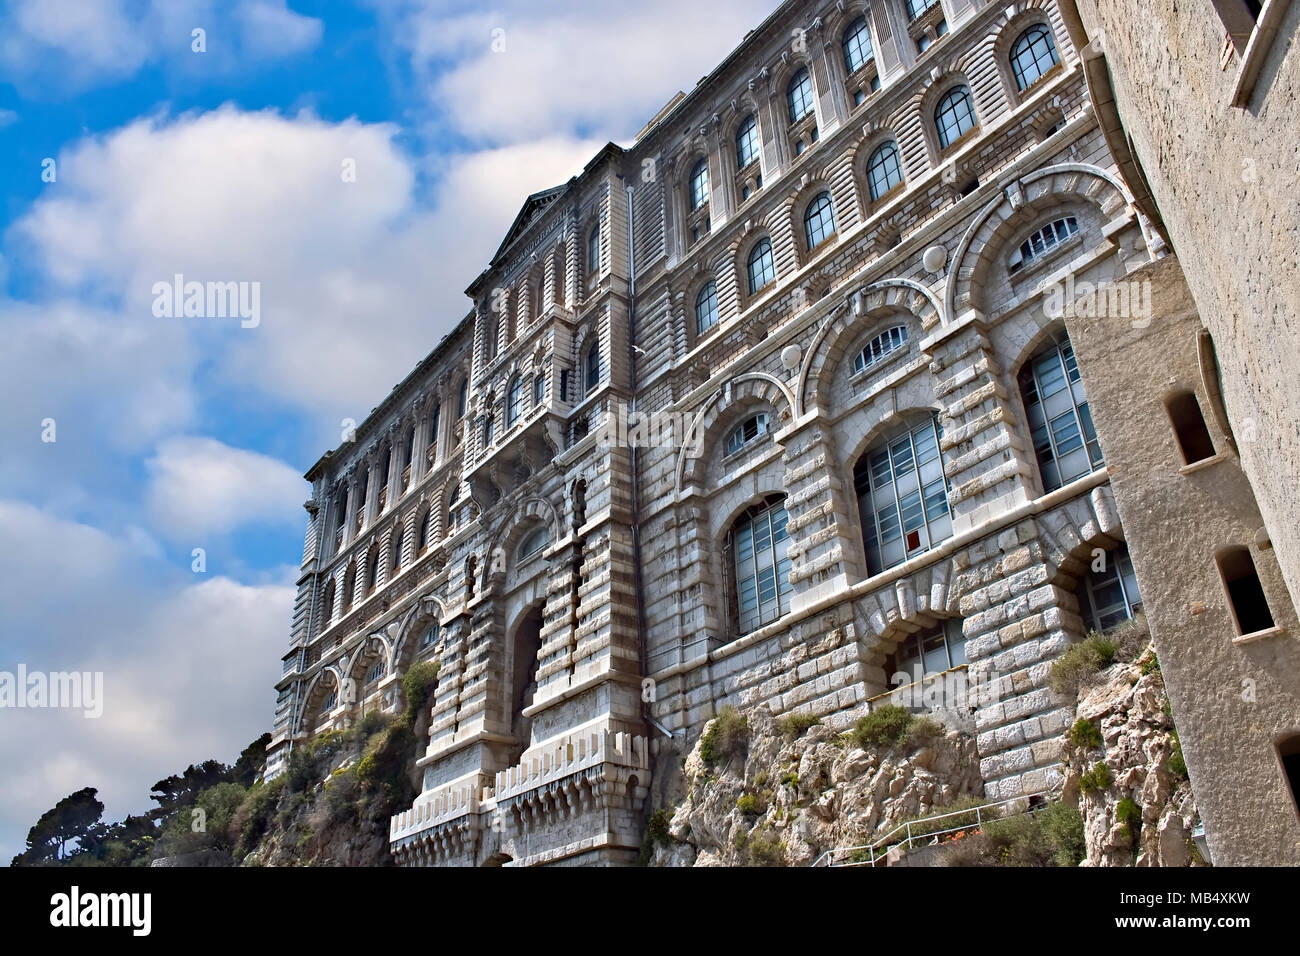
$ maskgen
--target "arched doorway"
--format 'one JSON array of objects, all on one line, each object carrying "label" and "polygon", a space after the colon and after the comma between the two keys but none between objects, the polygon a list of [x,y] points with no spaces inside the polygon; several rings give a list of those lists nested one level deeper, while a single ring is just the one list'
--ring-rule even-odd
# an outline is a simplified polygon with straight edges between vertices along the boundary
[{"label": "arched doorway", "polygon": [[543,616],[541,603],[530,609],[518,625],[512,642],[511,717],[511,735],[516,741],[511,760],[512,764],[518,761],[529,744],[531,735],[531,719],[524,716],[523,711],[533,703],[536,691],[536,682]]}]

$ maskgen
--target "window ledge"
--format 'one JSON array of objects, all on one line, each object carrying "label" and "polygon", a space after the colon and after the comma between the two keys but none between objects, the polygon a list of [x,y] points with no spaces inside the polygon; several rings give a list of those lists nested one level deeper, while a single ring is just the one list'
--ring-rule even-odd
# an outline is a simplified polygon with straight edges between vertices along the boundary
[{"label": "window ledge", "polygon": [[1242,54],[1238,74],[1234,84],[1231,102],[1232,107],[1246,108],[1253,94],[1265,61],[1275,42],[1281,22],[1290,6],[1291,0],[1265,0],[1254,29],[1245,50]]},{"label": "window ledge", "polygon": [[1083,233],[1079,231],[1065,240],[1056,244],[1053,248],[1042,253],[1034,258],[1029,264],[1013,272],[1008,269],[1008,276],[1013,287],[1020,285],[1024,281],[1045,271],[1046,267],[1057,261],[1066,251],[1081,248],[1083,244]]},{"label": "window ledge", "polygon": [[1216,453],[1216,454],[1189,464],[1185,464],[1179,468],[1179,474],[1184,476],[1189,475],[1213,466],[1227,460],[1227,456],[1222,453]]},{"label": "window ledge", "polygon": [[1274,625],[1273,627],[1237,636],[1232,639],[1232,643],[1239,646],[1257,642],[1263,640],[1274,637],[1282,636],[1285,632],[1281,626]]}]

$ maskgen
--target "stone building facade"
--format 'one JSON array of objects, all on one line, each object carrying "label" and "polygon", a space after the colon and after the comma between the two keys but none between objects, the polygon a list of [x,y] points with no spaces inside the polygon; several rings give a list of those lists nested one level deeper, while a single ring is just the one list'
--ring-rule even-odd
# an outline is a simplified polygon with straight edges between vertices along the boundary
[{"label": "stone building facade", "polygon": [[468,287],[472,311],[343,444],[316,463],[299,595],[281,682],[269,773],[280,772],[290,748],[373,709],[400,707],[400,677],[416,659],[439,662],[420,797],[392,822],[392,851],[402,864],[623,864],[634,859],[646,817],[708,719],[728,703],[815,714],[840,727],[890,699],[935,711],[976,731],[985,790],[993,799],[1047,790],[1060,780],[1059,740],[1072,708],[1047,688],[1049,664],[1073,641],[1132,614],[1141,603],[1100,438],[1060,304],[1067,292],[1120,280],[1150,264],[1165,249],[1111,159],[1076,46],[1055,0],[985,3],[978,0],[787,0],[689,93],[675,97],[627,148],[609,145],[567,184],[530,196],[486,270]]},{"label": "stone building facade", "polygon": [[1300,864],[1300,656],[1293,598],[1300,590],[1300,543],[1293,531],[1300,519],[1300,389],[1295,372],[1300,356],[1300,198],[1294,185],[1300,163],[1293,115],[1300,84],[1300,58],[1295,51],[1300,5],[1286,0],[1153,0],[1137,19],[1113,4],[1074,0],[1062,5],[1063,20],[1085,62],[1085,74],[1113,155],[1136,201],[1175,254],[1149,271],[1156,289],[1155,321],[1139,330],[1098,318],[1071,325],[1084,375],[1096,380],[1096,418],[1109,454],[1125,464],[1113,481],[1119,513],[1132,534],[1138,578],[1160,592],[1147,595],[1152,629],[1215,864]]}]

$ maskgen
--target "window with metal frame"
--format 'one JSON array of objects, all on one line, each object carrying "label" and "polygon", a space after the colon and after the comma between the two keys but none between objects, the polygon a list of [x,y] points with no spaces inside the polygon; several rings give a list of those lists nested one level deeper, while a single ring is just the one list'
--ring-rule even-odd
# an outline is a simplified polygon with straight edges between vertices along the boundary
[{"label": "window with metal frame", "polygon": [[728,548],[735,577],[733,596],[736,602],[738,631],[742,635],[775,620],[789,610],[789,596],[793,589],[789,580],[790,560],[787,556],[787,515],[784,505],[784,496],[775,495],[748,509],[733,525],[729,535]]},{"label": "window with metal frame", "polygon": [[599,341],[594,341],[588,351],[586,365],[586,390],[588,395],[599,386],[602,377],[601,358]]},{"label": "window with metal frame", "polygon": [[938,674],[967,663],[966,644],[961,622],[954,619],[946,619],[936,627],[905,636],[885,662],[885,676],[891,687],[900,687],[919,682],[927,675]]},{"label": "window with metal frame", "polygon": [[534,407],[539,407],[543,405],[545,400],[545,376],[542,374],[538,374],[534,377],[533,384],[533,401]]},{"label": "window with metal frame", "polygon": [[522,376],[515,374],[508,388],[507,405],[507,426],[513,426],[517,421],[521,412],[523,389]]},{"label": "window with metal frame", "polygon": [[691,207],[692,211],[699,209],[709,201],[709,180],[707,159],[702,158],[693,167],[689,178],[690,196]]},{"label": "window with metal frame", "polygon": [[929,550],[952,535],[952,520],[941,453],[941,434],[936,416],[932,416],[921,423],[907,426],[872,445],[856,464],[854,476],[860,511],[869,574],[873,575]]},{"label": "window with metal frame", "polygon": [[868,26],[865,18],[860,16],[853,21],[845,31],[842,42],[842,46],[846,70],[849,75],[855,73],[873,59],[873,53]]},{"label": "window with metal frame", "polygon": [[1033,232],[1022,242],[1008,263],[1008,271],[1013,273],[1018,271],[1037,258],[1059,245],[1079,231],[1077,217],[1067,216],[1055,220],[1044,225]]},{"label": "window with metal frame", "polygon": [[1075,357],[1068,338],[1062,336],[1024,365],[1018,377],[1045,492],[1050,492],[1105,465]]},{"label": "window with metal frame", "polygon": [[906,326],[898,325],[883,330],[869,341],[854,357],[853,369],[855,374],[866,370],[889,354],[905,346],[908,341],[908,332]]},{"label": "window with metal frame", "polygon": [[440,635],[440,626],[435,620],[422,635],[419,644],[420,649],[424,649],[432,646],[437,640]]},{"label": "window with metal frame", "polygon": [[698,292],[695,303],[695,318],[697,335],[702,335],[719,322],[717,287],[715,280],[709,280]]},{"label": "window with metal frame", "polygon": [[384,661],[380,659],[370,668],[367,674],[365,682],[367,685],[376,683],[386,674],[386,666]]},{"label": "window with metal frame", "polygon": [[518,560],[523,560],[542,550],[549,543],[550,537],[549,529],[545,525],[541,525],[531,531],[522,541],[518,550]]},{"label": "window with metal frame", "polygon": [[797,123],[810,114],[813,110],[814,97],[811,77],[807,68],[801,68],[791,79],[787,87],[787,100],[789,120],[791,124]]},{"label": "window with metal frame", "polygon": [[835,225],[831,197],[829,191],[822,191],[811,201],[804,214],[804,223],[806,246],[809,251],[813,250],[835,231]]},{"label": "window with metal frame", "polygon": [[759,136],[756,115],[751,113],[740,125],[736,134],[737,169],[743,169],[759,157]]},{"label": "window with metal frame", "polygon": [[748,288],[751,295],[755,294],[763,287],[775,279],[775,266],[772,246],[769,237],[763,237],[755,245],[749,254],[747,264],[748,270]]},{"label": "window with metal frame", "polygon": [[[1142,608],[1142,600],[1138,590],[1136,575],[1126,544],[1122,544],[1100,556],[1079,581],[1076,592],[1085,626],[1091,631],[1106,632],[1120,623],[1133,617]],[[1100,568],[1095,567],[1096,562],[1100,562]]]},{"label": "window with metal frame", "polygon": [[899,153],[896,143],[890,140],[877,147],[870,156],[867,166],[867,176],[870,196],[873,203],[903,183]]},{"label": "window with metal frame", "polygon": [[1010,55],[1010,63],[1018,89],[1022,92],[1026,90],[1059,63],[1059,57],[1049,29],[1043,24],[1035,24],[1024,31],[1013,44]]},{"label": "window with metal frame", "polygon": [[977,119],[969,89],[966,85],[959,85],[946,93],[939,101],[935,110],[934,119],[940,147],[945,149],[954,143],[977,125]]},{"label": "window with metal frame", "polygon": [[587,270],[589,274],[599,271],[601,264],[601,230],[598,224],[589,232],[587,246]]},{"label": "window with metal frame", "polygon": [[730,455],[736,453],[745,446],[759,437],[767,434],[768,426],[768,417],[766,413],[760,413],[746,419],[730,433],[725,446],[725,454]]},{"label": "window with metal frame", "polygon": [[941,0],[906,0],[906,8],[909,20],[914,20],[918,18],[931,8],[938,4]]}]

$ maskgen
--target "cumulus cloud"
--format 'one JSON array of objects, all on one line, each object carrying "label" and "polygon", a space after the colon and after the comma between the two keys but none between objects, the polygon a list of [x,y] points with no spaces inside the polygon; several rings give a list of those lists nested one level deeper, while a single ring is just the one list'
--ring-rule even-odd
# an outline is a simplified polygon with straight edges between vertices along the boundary
[{"label": "cumulus cloud", "polygon": [[146,465],[150,475],[148,499],[156,527],[167,537],[180,538],[227,533],[245,524],[297,520],[293,506],[303,501],[310,490],[297,471],[283,462],[255,452],[232,447],[210,438],[179,437],[166,440]]},{"label": "cumulus cloud", "polygon": [[[322,21],[289,10],[284,0],[242,0],[234,4],[205,0],[150,0],[144,3],[121,0],[12,0],[0,18],[0,78],[8,79],[28,94],[47,96],[53,93],[69,93],[130,78],[146,64],[163,63],[176,72],[210,76],[256,67],[259,61],[279,59],[315,47],[323,33]],[[205,31],[205,52],[194,51],[193,30]]]},{"label": "cumulus cloud", "polygon": [[610,4],[589,0],[540,5],[519,0],[503,0],[488,11],[467,0],[424,0],[384,5],[395,23],[394,37],[407,51],[431,104],[461,133],[494,144],[528,141],[558,128],[598,131],[609,139],[628,139],[678,91],[713,68],[742,38],[745,30],[757,26],[773,7],[771,0],[719,0],[705,4],[690,0],[665,0],[652,4]]},{"label": "cumulus cloud", "polygon": [[129,534],[118,538],[86,524],[57,519],[25,503],[0,499],[0,600],[7,611],[0,625],[1,670],[13,672],[21,662],[31,671],[79,670],[104,673],[103,716],[87,720],[79,710],[0,709],[0,762],[6,769],[6,798],[0,805],[0,861],[19,851],[28,826],[60,798],[84,786],[98,787],[110,819],[147,809],[147,791],[154,781],[208,756],[231,762],[242,747],[268,728],[294,591],[290,579],[250,586],[221,577],[205,578],[161,564]]}]

